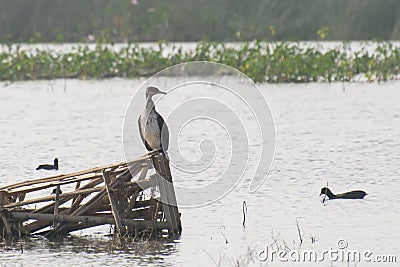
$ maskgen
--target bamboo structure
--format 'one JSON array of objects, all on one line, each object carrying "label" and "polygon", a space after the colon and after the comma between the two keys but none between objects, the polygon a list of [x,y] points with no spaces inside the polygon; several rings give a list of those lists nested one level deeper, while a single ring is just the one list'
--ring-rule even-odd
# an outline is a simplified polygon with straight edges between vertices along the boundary
[{"label": "bamboo structure", "polygon": [[[166,235],[175,237],[181,233],[181,222],[172,181],[172,177],[169,166],[169,162],[164,154],[157,151],[153,151],[146,155],[129,162],[123,162],[106,166],[93,168],[68,174],[63,174],[45,178],[26,181],[6,186],[0,188],[0,234],[7,237],[36,234],[41,234],[47,237],[65,236],[71,232],[83,229],[106,224],[115,225],[115,232],[120,235],[133,235],[141,232],[145,232],[158,236]],[[154,168],[155,170],[152,175],[149,170]]]}]

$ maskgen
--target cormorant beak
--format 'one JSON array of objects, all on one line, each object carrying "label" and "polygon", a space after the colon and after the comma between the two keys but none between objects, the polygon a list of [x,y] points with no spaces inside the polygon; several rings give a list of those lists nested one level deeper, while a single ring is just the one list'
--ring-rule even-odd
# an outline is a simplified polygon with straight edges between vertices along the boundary
[{"label": "cormorant beak", "polygon": [[159,93],[162,94],[166,95],[168,93],[160,91]]}]

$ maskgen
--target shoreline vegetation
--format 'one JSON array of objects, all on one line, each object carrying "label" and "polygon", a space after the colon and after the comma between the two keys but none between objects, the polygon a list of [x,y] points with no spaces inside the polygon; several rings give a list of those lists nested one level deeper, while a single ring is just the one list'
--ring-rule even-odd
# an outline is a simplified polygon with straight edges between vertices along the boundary
[{"label": "shoreline vegetation", "polygon": [[317,32],[321,29],[327,29],[326,40],[400,40],[400,2],[396,0],[335,0],[331,1],[311,0],[294,1],[290,0],[195,0],[86,0],[78,4],[74,1],[52,0],[16,0],[12,1],[0,0],[0,42],[24,43],[31,42],[80,42],[86,39],[98,39],[105,35],[109,36],[116,42],[154,42],[161,40],[180,42],[196,42],[205,38],[214,41],[239,41],[266,39],[277,41],[288,40],[319,40],[320,36]]},{"label": "shoreline vegetation", "polygon": [[129,78],[148,77],[167,67],[186,62],[199,61],[209,61],[225,64],[241,71],[257,83],[279,83],[326,82],[361,81],[376,82],[394,80],[400,78],[400,48],[389,42],[370,42],[362,44],[356,51],[351,51],[351,43],[343,42],[341,46],[324,50],[320,45],[309,45],[296,42],[285,42],[259,41],[230,44],[219,42],[199,41],[193,49],[185,49],[181,46],[160,41],[154,46],[145,46],[138,43],[130,43],[118,48],[113,43],[81,44],[73,45],[68,51],[34,48],[22,45],[4,45],[0,51],[0,81],[7,81],[72,78],[77,79],[102,79],[118,77]]}]

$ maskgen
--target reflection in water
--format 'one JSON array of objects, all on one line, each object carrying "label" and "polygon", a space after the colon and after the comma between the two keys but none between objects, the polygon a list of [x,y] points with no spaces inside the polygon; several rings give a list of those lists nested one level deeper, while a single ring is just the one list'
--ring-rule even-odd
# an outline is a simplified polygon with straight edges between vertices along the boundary
[{"label": "reflection in water", "polygon": [[44,255],[67,255],[65,254],[77,255],[75,261],[79,264],[81,255],[86,259],[94,259],[98,255],[114,255],[127,260],[132,259],[138,264],[159,264],[164,263],[165,256],[169,257],[178,252],[179,246],[179,241],[169,238],[145,240],[138,238],[115,238],[108,235],[98,234],[92,234],[85,236],[79,236],[73,235],[61,238],[50,240],[40,236],[24,237],[20,239],[7,240],[3,240],[2,247],[2,254],[7,256],[37,253]]}]

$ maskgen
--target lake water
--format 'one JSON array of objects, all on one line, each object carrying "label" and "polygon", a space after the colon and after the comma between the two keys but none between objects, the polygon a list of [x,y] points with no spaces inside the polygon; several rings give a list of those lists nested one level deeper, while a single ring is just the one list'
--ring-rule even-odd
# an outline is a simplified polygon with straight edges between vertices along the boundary
[{"label": "lake water", "polygon": [[[388,263],[387,266],[397,266],[400,259],[400,198],[399,192],[400,128],[400,81],[380,84],[355,83],[260,85],[260,89],[268,101],[274,118],[276,133],[276,145],[275,158],[268,178],[256,192],[249,194],[245,178],[229,194],[214,203],[194,208],[181,208],[183,229],[181,237],[176,240],[141,242],[120,247],[104,236],[109,227],[97,228],[91,231],[74,233],[72,237],[56,242],[37,237],[1,244],[0,263],[4,266],[38,266],[51,263],[56,266],[130,266],[145,265],[168,266],[247,266],[308,266],[308,263],[283,263],[276,260],[259,261],[257,254],[266,247],[286,246],[296,251],[315,250],[318,254],[330,248],[338,250],[338,240],[346,240],[349,250],[372,251],[371,259],[379,255],[397,255],[397,263]],[[0,88],[0,129],[1,133],[0,186],[51,174],[34,170],[38,164],[51,161],[55,156],[60,159],[60,174],[124,160],[123,131],[125,113],[136,89],[144,80],[115,79],[99,81],[60,80],[52,81],[17,82]],[[358,189],[365,190],[368,194],[364,200],[335,200],[322,203],[318,193],[327,182],[334,193]],[[195,176],[180,176],[173,170],[175,184],[201,185],[212,178],[209,173]],[[376,262],[332,262],[329,258],[313,265],[324,266],[377,266]],[[146,151],[137,136],[133,136],[132,147],[138,157]],[[183,152],[192,150],[196,141],[183,141],[180,148]],[[220,131],[205,131],[210,139],[220,139]],[[246,227],[243,227],[243,200],[247,203]],[[185,134],[195,136],[205,133],[196,128],[191,132]],[[164,115],[170,107],[166,103],[158,109]],[[300,246],[296,219],[304,241]],[[181,91],[181,97],[193,97]],[[170,156],[173,163],[174,155],[171,151]]]}]

